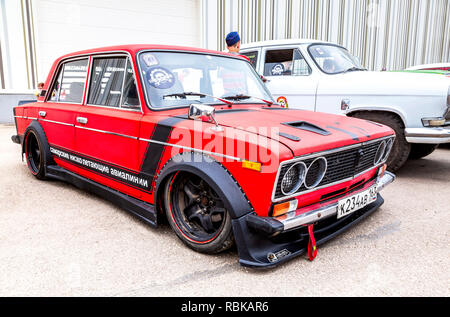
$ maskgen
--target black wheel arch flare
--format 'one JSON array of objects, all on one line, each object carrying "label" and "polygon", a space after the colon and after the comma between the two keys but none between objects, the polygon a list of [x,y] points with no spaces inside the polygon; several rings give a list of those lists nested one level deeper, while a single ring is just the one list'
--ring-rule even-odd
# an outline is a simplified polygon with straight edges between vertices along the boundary
[{"label": "black wheel arch flare", "polygon": [[43,147],[43,151],[45,166],[54,165],[55,163],[53,159],[53,157],[50,151],[50,146],[47,139],[45,132],[40,123],[36,120],[32,120],[32,121],[27,128],[24,133],[24,140],[22,143],[22,161],[23,159],[23,155],[25,152],[26,137],[30,130],[32,130],[39,138]]},{"label": "black wheel arch flare", "polygon": [[196,175],[205,180],[224,201],[226,207],[232,219],[238,218],[253,212],[254,210],[249,200],[237,182],[228,170],[221,164],[208,155],[194,152],[183,152],[171,158],[161,169],[155,183],[155,207],[160,209],[159,200],[160,195],[164,195],[164,184],[171,175],[177,172],[188,172]]}]

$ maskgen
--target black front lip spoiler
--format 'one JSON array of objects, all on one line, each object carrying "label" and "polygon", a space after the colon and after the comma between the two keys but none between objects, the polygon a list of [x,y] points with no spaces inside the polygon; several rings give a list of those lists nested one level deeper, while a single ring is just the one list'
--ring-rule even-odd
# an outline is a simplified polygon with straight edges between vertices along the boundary
[{"label": "black front lip spoiler", "polygon": [[[307,226],[289,233],[290,240],[277,239],[280,237],[268,238],[266,233],[252,229],[248,224],[252,221],[253,214],[249,214],[233,221],[233,228],[236,240],[240,242],[238,245],[239,259],[240,264],[247,267],[258,268],[269,268],[277,266],[297,256],[304,254],[307,250],[308,239]],[[377,210],[384,203],[384,199],[378,194],[377,200],[364,208],[338,220],[333,221],[329,221],[325,224],[319,224],[315,225],[314,234],[316,241],[316,245],[320,245],[337,236],[364,219]],[[279,254],[281,253],[283,257],[276,257],[277,261],[269,261],[268,254]],[[267,228],[272,227],[268,224]]]}]

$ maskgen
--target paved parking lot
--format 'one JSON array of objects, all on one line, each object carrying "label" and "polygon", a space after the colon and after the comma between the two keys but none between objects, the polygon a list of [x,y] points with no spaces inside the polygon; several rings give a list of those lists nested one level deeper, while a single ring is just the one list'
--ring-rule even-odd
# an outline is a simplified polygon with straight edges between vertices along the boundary
[{"label": "paved parking lot", "polygon": [[397,174],[398,179],[382,193],[386,201],[379,211],[349,231],[319,248],[316,260],[310,263],[304,255],[278,268],[266,271],[256,271],[239,266],[236,251],[230,251],[215,257],[196,253],[183,245],[167,225],[154,229],[106,201],[62,182],[54,181],[38,181],[29,173],[26,164],[21,161],[19,146],[11,142],[10,137],[15,131],[15,126],[0,126],[0,296],[450,296],[450,148],[441,148],[425,159],[410,162]]}]

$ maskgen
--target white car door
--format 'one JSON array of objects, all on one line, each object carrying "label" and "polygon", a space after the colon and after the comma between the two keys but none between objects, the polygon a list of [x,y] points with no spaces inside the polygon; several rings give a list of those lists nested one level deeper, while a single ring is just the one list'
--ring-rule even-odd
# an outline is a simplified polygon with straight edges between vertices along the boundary
[{"label": "white car door", "polygon": [[303,56],[299,48],[296,46],[291,47],[287,46],[272,46],[263,48],[259,64],[259,71],[267,80],[266,85],[278,103],[284,104],[290,108],[310,110],[315,112],[316,100],[316,93],[319,75],[315,73]]}]

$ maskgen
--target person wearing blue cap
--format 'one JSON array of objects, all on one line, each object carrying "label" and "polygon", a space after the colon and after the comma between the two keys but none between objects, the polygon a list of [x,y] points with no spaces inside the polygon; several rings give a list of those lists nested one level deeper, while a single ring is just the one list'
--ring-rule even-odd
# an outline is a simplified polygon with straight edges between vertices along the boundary
[{"label": "person wearing blue cap", "polygon": [[226,42],[228,51],[232,54],[239,54],[240,48],[240,42],[241,40],[239,35],[238,32],[230,32],[226,37]]}]

